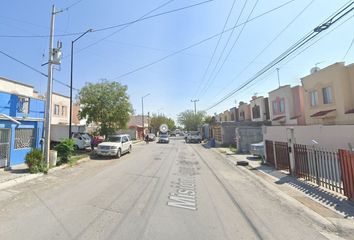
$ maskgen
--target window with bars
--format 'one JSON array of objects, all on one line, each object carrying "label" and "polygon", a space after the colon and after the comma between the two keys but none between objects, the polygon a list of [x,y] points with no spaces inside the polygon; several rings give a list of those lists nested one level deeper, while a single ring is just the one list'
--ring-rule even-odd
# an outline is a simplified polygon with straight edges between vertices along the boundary
[{"label": "window with bars", "polygon": [[17,112],[27,114],[29,113],[29,104],[30,100],[29,97],[24,97],[20,96],[18,97],[17,108]]},{"label": "window with bars", "polygon": [[332,91],[331,87],[324,87],[326,88],[322,88],[323,98],[323,103],[326,104],[331,104],[333,101],[332,95]]},{"label": "window with bars", "polygon": [[15,134],[15,149],[22,149],[29,148],[33,148],[35,144],[35,129],[31,128],[32,129],[16,129]]},{"label": "window with bars", "polygon": [[252,109],[252,114],[254,119],[259,118],[261,117],[260,110],[260,106],[259,105],[255,105]]}]

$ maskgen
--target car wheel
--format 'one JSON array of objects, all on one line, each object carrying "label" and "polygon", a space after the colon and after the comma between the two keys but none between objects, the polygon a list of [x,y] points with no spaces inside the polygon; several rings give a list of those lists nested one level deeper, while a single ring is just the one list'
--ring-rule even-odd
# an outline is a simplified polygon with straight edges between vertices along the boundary
[{"label": "car wheel", "polygon": [[121,149],[119,148],[117,152],[116,157],[119,158],[121,157]]},{"label": "car wheel", "polygon": [[130,144],[128,151],[128,153],[131,153],[132,149],[132,146]]}]

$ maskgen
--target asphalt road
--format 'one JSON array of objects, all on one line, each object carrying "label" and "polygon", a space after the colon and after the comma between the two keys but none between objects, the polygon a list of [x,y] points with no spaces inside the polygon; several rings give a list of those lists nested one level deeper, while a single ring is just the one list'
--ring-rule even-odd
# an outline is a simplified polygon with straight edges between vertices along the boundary
[{"label": "asphalt road", "polygon": [[0,192],[0,239],[144,239],[212,239],[324,239],[323,230],[299,211],[284,200],[260,184],[254,177],[243,170],[229,165],[219,154],[204,148],[199,144],[186,144],[181,140],[173,140],[168,144],[158,144],[154,143],[135,145],[131,154],[127,154],[118,159],[94,159],[72,168],[63,169],[33,181]]}]

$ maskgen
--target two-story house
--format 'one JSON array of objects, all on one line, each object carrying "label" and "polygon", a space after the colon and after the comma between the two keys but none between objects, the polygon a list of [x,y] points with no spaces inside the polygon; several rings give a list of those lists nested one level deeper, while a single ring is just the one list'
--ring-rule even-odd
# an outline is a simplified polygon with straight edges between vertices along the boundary
[{"label": "two-story house", "polygon": [[354,64],[352,64],[347,66],[342,62],[331,65],[323,69],[313,69],[311,74],[301,79],[305,92],[305,108],[306,124],[354,124]]},{"label": "two-story house", "polygon": [[239,103],[238,112],[238,120],[242,122],[243,121],[250,121],[251,119],[251,117],[250,104],[242,102]]},{"label": "two-story house", "polygon": [[0,77],[0,156],[0,167],[9,167],[15,165],[24,163],[26,154],[33,148],[41,148],[40,140],[43,138],[44,121],[45,103],[43,99],[38,98],[38,94],[34,90],[32,86],[4,78]]},{"label": "two-story house", "polygon": [[269,120],[269,109],[268,98],[265,98],[262,96],[259,97],[253,96],[251,101],[250,102],[251,116],[251,120],[260,122],[261,121],[265,121]]},{"label": "two-story house", "polygon": [[304,106],[304,92],[302,86],[297,86],[291,87],[290,85],[286,85],[278,88],[270,92],[269,91],[269,95],[268,102],[269,100],[270,120],[272,121],[272,125],[305,125]]},{"label": "two-story house", "polygon": [[53,92],[52,97],[52,107],[51,124],[69,124],[69,120],[70,102],[70,98],[64,95],[59,94]]}]

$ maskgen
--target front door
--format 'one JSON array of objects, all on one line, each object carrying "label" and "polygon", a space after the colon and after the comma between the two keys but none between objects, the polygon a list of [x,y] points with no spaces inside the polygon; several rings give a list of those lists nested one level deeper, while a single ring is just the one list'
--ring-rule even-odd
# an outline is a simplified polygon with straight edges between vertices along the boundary
[{"label": "front door", "polygon": [[0,167],[4,167],[8,166],[9,160],[10,141],[10,129],[0,129]]}]

